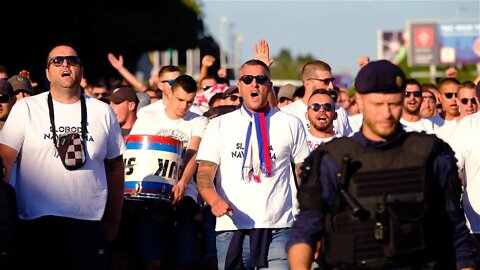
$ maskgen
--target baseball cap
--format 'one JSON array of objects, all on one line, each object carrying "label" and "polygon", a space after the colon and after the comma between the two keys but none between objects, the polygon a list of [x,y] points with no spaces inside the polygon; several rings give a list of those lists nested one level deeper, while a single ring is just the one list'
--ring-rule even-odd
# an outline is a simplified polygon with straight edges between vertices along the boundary
[{"label": "baseball cap", "polygon": [[30,93],[30,95],[34,95],[34,90],[30,81],[31,80],[26,77],[18,75],[15,75],[8,79],[13,89],[13,92],[21,90]]},{"label": "baseball cap", "polygon": [[116,104],[123,103],[121,102],[127,101],[131,101],[138,102],[138,98],[136,94],[135,90],[129,87],[119,87],[121,88],[116,88],[111,95],[107,96],[106,99]]},{"label": "baseball cap", "polygon": [[280,87],[278,92],[277,99],[279,99],[283,97],[293,100],[293,95],[296,89],[296,87],[292,84],[288,83]]},{"label": "baseball cap", "polygon": [[361,94],[376,93],[382,93],[386,94],[391,93],[400,93],[404,91],[406,86],[406,78],[404,73],[401,68],[387,60],[379,60],[370,62],[367,64],[359,71],[354,83],[354,86],[357,92]]},{"label": "baseball cap", "polygon": [[137,97],[139,101],[137,107],[137,112],[142,108],[150,104],[151,104],[150,96],[147,93],[143,92],[136,92]]},{"label": "baseball cap", "polygon": [[0,81],[0,96],[6,96],[4,95],[11,96],[13,95],[13,88],[12,86],[7,79],[1,78]]}]

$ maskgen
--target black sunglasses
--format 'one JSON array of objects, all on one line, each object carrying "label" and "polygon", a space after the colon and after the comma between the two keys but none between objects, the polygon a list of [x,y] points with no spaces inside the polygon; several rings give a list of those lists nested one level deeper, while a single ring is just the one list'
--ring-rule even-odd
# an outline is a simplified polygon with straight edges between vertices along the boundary
[{"label": "black sunglasses", "polygon": [[444,94],[447,99],[451,99],[453,96],[457,97],[457,93],[448,92],[450,93],[446,93]]},{"label": "black sunglasses", "polygon": [[333,84],[335,82],[335,78],[332,77],[330,78],[321,79],[317,78],[309,78],[306,80],[315,80],[323,82],[325,85],[329,85],[331,83]]},{"label": "black sunglasses", "polygon": [[467,105],[469,100],[470,102],[471,100],[472,105],[478,104],[477,103],[477,102],[475,98],[469,98],[471,99],[465,98],[463,98],[460,100],[462,104]]},{"label": "black sunglasses", "polygon": [[255,79],[257,83],[262,85],[269,81],[269,79],[267,76],[259,75],[255,76],[251,75],[245,75],[241,77],[240,76],[240,81],[241,81],[247,85],[251,84],[253,81],[253,79]]},{"label": "black sunglasses", "polygon": [[163,80],[160,82],[164,83],[168,83],[171,87],[172,86],[175,80],[173,79],[169,80]]},{"label": "black sunglasses", "polygon": [[333,105],[329,103],[320,104],[318,103],[314,103],[310,105],[309,104],[308,108],[313,110],[314,112],[318,112],[323,106],[323,110],[326,111],[331,111],[333,109]]},{"label": "black sunglasses", "polygon": [[405,91],[405,97],[409,98],[412,95],[417,98],[422,97],[422,91]]},{"label": "black sunglasses", "polygon": [[7,95],[4,95],[0,96],[0,103],[5,103],[9,102],[10,98],[11,97]]},{"label": "black sunglasses", "polygon": [[68,65],[71,66],[80,66],[81,64],[79,57],[75,56],[58,56],[51,58],[48,62],[48,67],[51,63],[52,64],[57,67],[60,67],[64,62],[66,60]]}]

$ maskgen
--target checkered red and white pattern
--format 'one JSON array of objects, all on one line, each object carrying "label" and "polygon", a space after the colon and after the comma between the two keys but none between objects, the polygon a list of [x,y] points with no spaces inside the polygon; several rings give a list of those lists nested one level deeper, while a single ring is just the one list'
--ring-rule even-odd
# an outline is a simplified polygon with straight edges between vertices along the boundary
[{"label": "checkered red and white pattern", "polygon": [[207,108],[208,108],[208,103],[210,99],[214,94],[219,93],[223,93],[230,87],[220,84],[216,84],[199,94],[197,94],[194,101],[194,104],[196,104],[199,106],[203,106]]}]

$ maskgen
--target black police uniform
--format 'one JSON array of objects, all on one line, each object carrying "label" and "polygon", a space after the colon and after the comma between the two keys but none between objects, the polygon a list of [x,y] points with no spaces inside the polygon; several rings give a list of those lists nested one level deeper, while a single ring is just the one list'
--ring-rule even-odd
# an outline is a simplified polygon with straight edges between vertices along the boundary
[{"label": "black police uniform", "polygon": [[[304,172],[298,194],[300,210],[292,227],[287,248],[298,243],[307,243],[314,249],[317,241],[323,238],[322,244],[329,266],[339,269],[429,269],[457,269],[475,266],[477,255],[471,241],[460,202],[461,189],[453,152],[447,144],[431,135],[421,134],[407,134],[398,123],[397,130],[385,141],[370,141],[360,131],[350,138],[338,138],[315,150],[305,161]],[[387,61],[382,60],[368,63],[359,73],[355,82],[355,87],[360,94],[377,93],[399,93],[405,90],[405,77],[401,69]],[[365,174],[361,166],[376,168],[378,173]],[[353,156],[347,156],[349,167],[342,166],[342,156],[347,152]],[[405,159],[394,157],[399,152]],[[405,217],[399,225],[398,217]],[[416,161],[418,170],[409,170],[415,167]],[[418,161],[409,160],[419,156]],[[360,158],[368,152],[367,158]]]}]

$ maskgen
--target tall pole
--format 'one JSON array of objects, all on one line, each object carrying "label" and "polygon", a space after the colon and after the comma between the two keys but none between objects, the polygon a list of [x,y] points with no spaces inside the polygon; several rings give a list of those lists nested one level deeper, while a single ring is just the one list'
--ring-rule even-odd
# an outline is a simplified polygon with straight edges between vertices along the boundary
[{"label": "tall pole", "polygon": [[237,79],[238,77],[238,73],[241,62],[241,44],[244,40],[244,38],[242,34],[240,33],[236,33],[235,36],[233,53],[234,68],[233,66],[234,72],[234,78]]},{"label": "tall pole", "polygon": [[221,68],[227,68],[226,46],[226,45],[228,21],[228,17],[224,16],[223,15],[220,19],[220,29],[219,27],[220,33],[220,64]]}]

